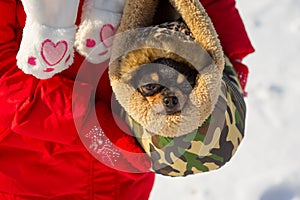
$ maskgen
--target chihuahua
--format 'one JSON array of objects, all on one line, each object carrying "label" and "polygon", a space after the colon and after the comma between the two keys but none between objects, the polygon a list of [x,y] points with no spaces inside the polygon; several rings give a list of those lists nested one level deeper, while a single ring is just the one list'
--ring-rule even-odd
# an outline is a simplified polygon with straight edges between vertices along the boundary
[{"label": "chihuahua", "polygon": [[136,73],[132,80],[132,83],[136,89],[140,92],[143,97],[145,97],[155,112],[161,114],[173,114],[181,112],[181,111],[185,104],[188,99],[188,97],[195,85],[198,71],[184,63],[178,62],[172,59],[166,58],[159,58],[152,63],[141,66],[139,70]]}]

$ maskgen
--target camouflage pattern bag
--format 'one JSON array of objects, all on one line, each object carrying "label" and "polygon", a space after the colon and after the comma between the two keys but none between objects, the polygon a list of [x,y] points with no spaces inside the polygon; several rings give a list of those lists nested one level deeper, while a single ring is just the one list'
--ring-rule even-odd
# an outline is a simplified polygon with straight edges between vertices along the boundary
[{"label": "camouflage pattern bag", "polygon": [[[198,0],[177,0],[133,1],[127,0],[118,33],[115,37],[109,70],[109,76],[113,91],[122,108],[121,116],[128,125],[135,137],[151,160],[153,172],[169,176],[184,176],[218,169],[231,159],[242,140],[244,135],[246,107],[243,97],[243,92],[236,74],[230,62],[225,57],[219,39],[211,21],[201,4]],[[137,76],[142,67],[148,66],[161,58],[171,59],[193,68],[198,71],[196,83],[188,97],[186,102],[179,114],[163,114],[154,112],[149,103],[132,83],[133,77]],[[165,23],[158,23],[154,20],[163,16],[155,17],[153,13],[173,13],[175,9],[177,16]],[[169,12],[156,12],[163,2],[169,2],[169,7],[174,9]]]},{"label": "camouflage pattern bag", "polygon": [[222,80],[222,93],[219,97],[217,104],[213,112],[202,126],[192,132],[180,137],[165,137],[151,133],[144,128],[130,117],[126,112],[122,112],[122,116],[147,154],[151,158],[152,166],[152,170],[157,173],[169,176],[185,176],[198,173],[210,171],[219,168],[229,161],[236,151],[244,136],[245,122],[246,107],[243,96],[243,92],[234,69],[230,63],[226,62]]}]

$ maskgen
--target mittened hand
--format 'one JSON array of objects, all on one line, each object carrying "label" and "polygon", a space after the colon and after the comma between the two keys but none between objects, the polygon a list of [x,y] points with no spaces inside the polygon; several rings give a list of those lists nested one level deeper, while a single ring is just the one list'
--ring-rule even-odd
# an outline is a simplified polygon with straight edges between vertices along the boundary
[{"label": "mittened hand", "polygon": [[83,7],[83,14],[81,20],[82,20],[78,31],[76,35],[76,40],[75,45],[78,51],[81,55],[85,56],[88,61],[95,64],[102,63],[110,58],[111,48],[114,34],[120,22],[125,0],[86,0],[85,4]]},{"label": "mittened hand", "polygon": [[23,5],[27,16],[26,20],[26,24],[23,30],[23,36],[19,51],[17,55],[17,66],[27,74],[31,74],[40,79],[47,79],[69,67],[73,62],[74,49],[73,46],[75,37],[76,27],[74,24],[76,20],[79,0],[67,0],[63,1],[59,0],[22,0]]},{"label": "mittened hand", "polygon": [[[40,79],[47,79],[69,67],[73,62],[74,51],[73,47],[75,38],[76,29],[75,22],[77,15],[79,0],[22,0],[23,5],[27,16],[26,20],[26,24],[23,30],[23,36],[19,51],[17,55],[17,64],[19,68],[23,70],[25,74],[30,74]],[[95,64],[109,60],[111,50],[112,42],[115,31],[121,20],[121,14],[126,0],[86,0],[83,9],[82,20],[78,31],[76,35],[76,40],[75,44],[79,53],[86,57],[88,61]]]},{"label": "mittened hand", "polygon": [[17,64],[19,68],[23,70],[25,74],[30,74],[40,79],[44,79],[51,78],[55,74],[60,72],[69,67],[73,62],[73,47],[74,39],[76,28],[74,27],[66,29],[57,29],[49,27],[35,23],[31,23],[31,24],[24,28],[23,37],[19,51],[17,55]]}]

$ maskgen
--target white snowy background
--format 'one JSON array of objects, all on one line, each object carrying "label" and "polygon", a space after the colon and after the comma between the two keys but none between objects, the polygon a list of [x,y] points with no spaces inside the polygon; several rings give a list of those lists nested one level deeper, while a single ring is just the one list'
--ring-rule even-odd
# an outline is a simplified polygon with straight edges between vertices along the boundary
[{"label": "white snowy background", "polygon": [[254,54],[247,57],[244,61],[250,68],[250,75],[247,88],[248,94],[247,103],[248,107],[246,136],[237,153],[230,162],[220,169],[212,172],[181,178],[173,178],[157,176],[150,200],[160,200],[164,199],[181,200],[300,200],[300,132],[299,128],[300,122],[299,116],[300,112],[300,0],[237,0],[237,6],[242,17],[251,40],[256,50]]}]

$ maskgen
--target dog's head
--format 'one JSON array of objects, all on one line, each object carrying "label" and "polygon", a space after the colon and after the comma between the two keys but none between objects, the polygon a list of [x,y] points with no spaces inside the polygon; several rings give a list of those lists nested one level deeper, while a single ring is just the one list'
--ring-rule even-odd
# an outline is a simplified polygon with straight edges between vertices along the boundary
[{"label": "dog's head", "polygon": [[174,60],[166,58],[161,58],[154,61],[153,63],[144,65],[137,71],[132,80],[133,85],[147,100],[151,106],[151,107],[156,113],[165,114],[172,114],[180,112],[188,100],[188,96],[193,89],[195,85],[196,79],[198,72],[186,64],[174,61]]}]

